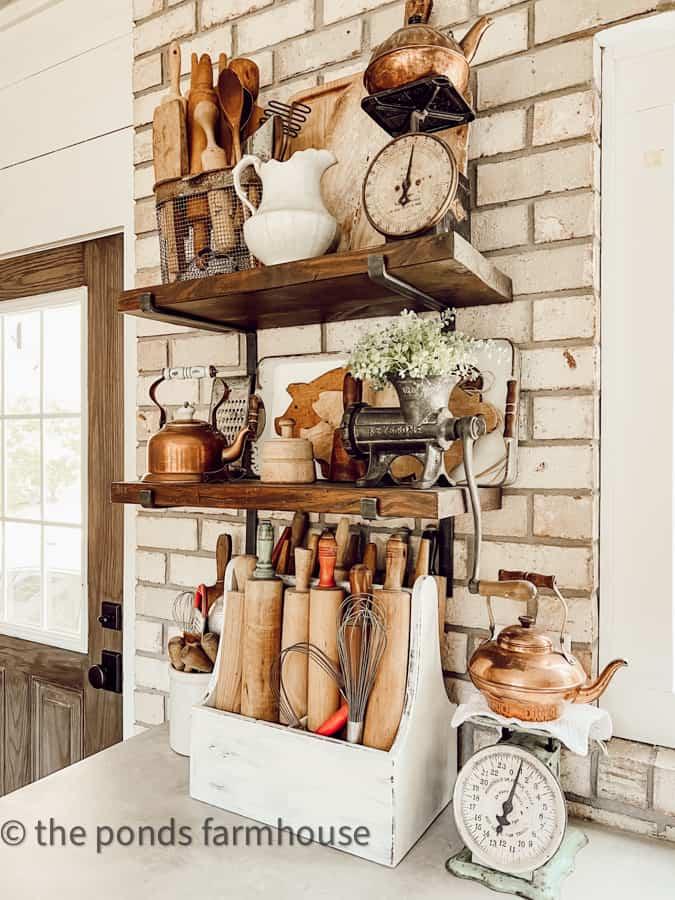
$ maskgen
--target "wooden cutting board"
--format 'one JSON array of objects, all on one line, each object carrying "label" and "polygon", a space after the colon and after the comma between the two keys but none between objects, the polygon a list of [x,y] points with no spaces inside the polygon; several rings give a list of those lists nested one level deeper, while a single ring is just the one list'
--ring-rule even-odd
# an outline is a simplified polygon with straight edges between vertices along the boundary
[{"label": "wooden cutting board", "polygon": [[187,174],[189,169],[186,116],[187,102],[180,92],[180,48],[176,41],[170,45],[168,56],[170,83],[170,89],[163,101],[156,109],[153,118],[153,161],[156,182],[179,178]]},{"label": "wooden cutting board", "polygon": [[[327,207],[337,219],[341,232],[338,252],[360,249],[383,244],[383,238],[369,223],[362,208],[361,197],[363,179],[373,158],[392,138],[361,109],[361,99],[367,95],[362,82],[362,72],[351,76],[306,90],[293,96],[290,101],[307,103],[312,109],[298,137],[289,142],[288,154],[311,147],[324,147],[333,151],[339,161],[325,173],[322,180],[322,193]],[[468,126],[439,133],[452,149],[461,172],[466,174],[468,161]]]}]

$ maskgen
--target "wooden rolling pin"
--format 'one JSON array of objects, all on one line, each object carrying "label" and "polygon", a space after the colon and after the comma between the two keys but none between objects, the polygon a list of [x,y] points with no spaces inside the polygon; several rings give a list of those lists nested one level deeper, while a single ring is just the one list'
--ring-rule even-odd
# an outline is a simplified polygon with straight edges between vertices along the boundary
[{"label": "wooden rolling pin", "polygon": [[251,577],[246,583],[245,596],[245,614],[242,671],[241,713],[246,716],[272,722],[278,722],[278,686],[272,684],[272,667],[280,655],[283,599],[283,582],[275,576],[271,561],[271,555],[274,536],[271,522],[263,521],[258,524],[257,541],[258,562]]},{"label": "wooden rolling pin", "polygon": [[221,640],[223,644],[220,660],[215,696],[215,708],[239,714],[241,707],[242,665],[245,618],[245,587],[255,568],[257,560],[253,555],[236,556],[233,561],[233,589],[225,591],[224,598],[225,609]]},{"label": "wooden rolling pin", "polygon": [[[309,585],[312,550],[296,548],[294,554],[296,577],[296,585],[285,590],[282,629],[282,650],[295,644],[309,641]],[[303,653],[294,652],[288,655],[283,668],[283,682],[289,700],[299,720],[307,714],[308,657]],[[289,724],[285,716],[280,715],[280,723]]]},{"label": "wooden rolling pin", "polygon": [[363,557],[363,564],[367,566],[370,570],[372,575],[372,580],[375,580],[377,568],[377,545],[373,542],[369,542],[366,546]]},{"label": "wooden rolling pin", "polygon": [[346,517],[342,517],[338,524],[335,537],[336,541],[336,560],[334,578],[338,581],[344,581],[347,576],[348,570],[346,566],[346,557],[350,534],[350,520]]},{"label": "wooden rolling pin", "polygon": [[307,544],[307,549],[311,550],[312,556],[310,570],[310,579],[315,575],[318,559],[318,545],[321,535],[319,532],[313,531],[308,535]]},{"label": "wooden rolling pin", "polygon": [[[310,590],[310,599],[309,641],[323,651],[337,669],[338,663],[337,638],[337,619],[340,606],[344,597],[344,591],[336,586],[334,577],[337,548],[335,537],[328,531],[319,540],[318,552],[320,571],[319,584]],[[307,703],[308,725],[309,731],[316,731],[340,706],[340,696],[337,683],[310,658],[308,668],[308,698]]]},{"label": "wooden rolling pin", "polygon": [[387,543],[384,589],[372,592],[382,608],[386,618],[387,645],[380,664],[366,712],[363,742],[366,746],[388,751],[393,744],[399,727],[406,693],[410,631],[411,593],[401,588],[407,564],[407,546],[398,536],[393,536]]},{"label": "wooden rolling pin", "polygon": [[300,510],[295,512],[291,525],[290,540],[290,555],[288,573],[295,574],[295,552],[296,548],[301,547],[309,524],[309,518],[308,514]]},{"label": "wooden rolling pin", "polygon": [[169,45],[168,60],[170,87],[169,92],[155,111],[153,118],[153,162],[156,182],[179,178],[188,173],[189,167],[189,160],[186,113],[187,109],[187,100],[182,97],[180,90],[180,72],[181,58],[179,44],[175,40]]}]

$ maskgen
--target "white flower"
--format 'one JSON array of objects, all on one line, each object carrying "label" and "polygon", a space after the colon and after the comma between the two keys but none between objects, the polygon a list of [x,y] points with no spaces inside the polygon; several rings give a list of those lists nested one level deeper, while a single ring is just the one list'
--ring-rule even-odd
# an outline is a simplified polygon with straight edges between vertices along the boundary
[{"label": "white flower", "polygon": [[464,377],[470,374],[479,351],[492,348],[491,342],[473,339],[461,333],[445,330],[447,317],[422,319],[414,311],[404,310],[396,321],[383,329],[365,334],[355,345],[348,365],[351,373],[358,378],[371,381],[376,388],[380,390],[392,377],[407,378],[432,378],[454,374]]}]

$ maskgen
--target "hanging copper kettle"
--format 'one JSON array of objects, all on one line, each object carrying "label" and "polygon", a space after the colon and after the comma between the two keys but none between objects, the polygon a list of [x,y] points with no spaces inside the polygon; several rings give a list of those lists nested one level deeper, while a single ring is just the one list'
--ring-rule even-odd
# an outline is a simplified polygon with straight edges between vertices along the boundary
[{"label": "hanging copper kettle", "polygon": [[[491,709],[498,714],[530,722],[542,722],[557,719],[562,715],[564,702],[587,703],[596,700],[606,689],[615,672],[628,663],[620,659],[610,662],[595,680],[589,681],[581,665],[572,654],[563,649],[563,636],[567,619],[567,604],[556,586],[554,577],[516,572],[500,573],[500,578],[520,578],[551,588],[561,602],[564,612],[559,648],[555,648],[550,638],[536,626],[534,616],[523,616],[518,619],[520,624],[507,627],[498,636],[480,645],[474,653],[469,664],[469,674],[473,683],[484,695]],[[492,637],[494,634],[494,617],[489,606]]]},{"label": "hanging copper kettle", "polygon": [[487,15],[478,20],[459,43],[451,34],[447,34],[427,24],[431,12],[433,0],[407,0],[405,8],[405,25],[394,33],[374,49],[364,76],[364,85],[369,94],[400,87],[426,77],[445,75],[461,95],[465,93],[469,82],[470,64],[477,50],[484,33],[493,22]]},{"label": "hanging copper kettle", "polygon": [[[216,415],[219,408],[229,395],[229,387],[222,381],[222,395],[217,404],[212,407],[209,422],[194,418],[195,408],[191,403],[185,403],[171,422],[167,422],[166,411],[156,399],[156,388],[165,380],[166,372],[150,388],[150,398],[160,410],[160,430],[150,438],[147,449],[148,471],[142,480],[151,483],[192,483],[227,478],[227,465],[240,458],[249,437],[255,437],[257,429],[257,397],[251,397],[248,423],[238,433],[232,445],[228,446],[226,438],[216,427]],[[191,372],[195,372],[199,367],[192,367]]]}]

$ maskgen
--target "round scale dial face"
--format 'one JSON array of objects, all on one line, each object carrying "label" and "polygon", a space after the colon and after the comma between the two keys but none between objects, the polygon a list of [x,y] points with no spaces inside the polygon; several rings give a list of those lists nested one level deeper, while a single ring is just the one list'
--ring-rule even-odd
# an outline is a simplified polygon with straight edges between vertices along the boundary
[{"label": "round scale dial face", "polygon": [[430,229],[442,218],[457,193],[458,181],[458,170],[452,151],[443,141],[429,134],[411,133],[399,137],[384,147],[373,160],[364,180],[363,191],[363,207],[370,222],[381,234],[392,237],[405,237]]},{"label": "round scale dial face", "polygon": [[453,799],[455,819],[460,834],[475,861],[492,869],[512,874],[530,872],[545,864],[557,851],[563,839],[567,821],[565,801],[559,783],[547,766],[531,753],[518,746],[499,744],[479,750],[466,764],[458,776]]}]

